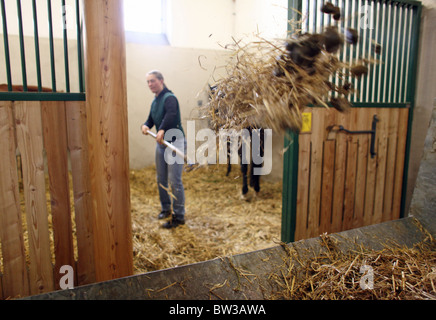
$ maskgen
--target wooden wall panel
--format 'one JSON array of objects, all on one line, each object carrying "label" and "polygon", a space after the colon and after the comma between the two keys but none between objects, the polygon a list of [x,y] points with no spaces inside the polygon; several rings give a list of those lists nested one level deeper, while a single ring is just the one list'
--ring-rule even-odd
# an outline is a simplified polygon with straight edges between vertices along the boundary
[{"label": "wooden wall panel", "polygon": [[46,155],[48,169],[51,210],[54,245],[55,264],[54,268],[55,284],[55,289],[60,289],[59,285],[59,281],[62,276],[59,271],[63,265],[75,266],[72,230],[72,226],[68,164],[66,123],[65,106],[65,102],[47,101],[41,102],[42,114],[42,120],[44,136],[44,144]]},{"label": "wooden wall panel", "polygon": [[14,127],[14,120],[12,106],[12,102],[0,102],[0,210],[0,238],[2,253],[3,266],[2,285],[0,288],[0,297],[3,293],[4,298],[27,295],[29,292],[28,273],[26,267],[26,259],[24,247],[24,242],[21,217],[19,191],[16,158],[16,145]]},{"label": "wooden wall panel", "polygon": [[74,200],[77,246],[78,255],[77,268],[77,281],[79,285],[89,284],[95,282],[94,244],[93,239],[92,214],[92,206],[91,191],[88,164],[88,149],[87,130],[86,107],[85,102],[66,102],[66,112],[68,140],[68,147],[70,154],[72,179]]},{"label": "wooden wall panel", "polygon": [[[298,180],[296,229],[295,240],[317,236],[325,232],[337,232],[398,218],[400,214],[401,197],[407,129],[408,110],[393,108],[353,108],[349,112],[343,113],[322,108],[308,108],[304,112],[312,112],[312,131],[300,134],[299,174]],[[378,117],[375,141],[376,157],[370,157],[371,135],[367,133],[349,133],[338,130],[340,125],[351,131],[371,131],[374,114]]]},{"label": "wooden wall panel", "polygon": [[323,151],[324,133],[325,129],[324,124],[324,117],[320,115],[321,109],[315,109],[312,118],[313,122],[312,124],[311,145],[310,180],[309,196],[308,229],[308,236],[313,237],[319,235],[319,223],[320,221],[319,216],[321,200],[322,165],[323,157]]},{"label": "wooden wall panel", "polygon": [[[86,106],[86,102],[32,102],[0,102],[0,191],[0,264],[3,274],[0,273],[0,299],[9,297],[26,296],[60,289],[60,268],[63,264],[72,266],[75,272],[75,285],[84,285],[96,282],[91,190],[90,186]],[[74,198],[73,207],[71,201],[71,190]],[[73,212],[76,225],[75,231],[73,225]],[[71,185],[69,173],[69,165],[71,165]],[[77,246],[77,262],[74,251]],[[17,162],[17,153],[22,161]],[[22,183],[24,188],[18,186]]]},{"label": "wooden wall panel", "polygon": [[[365,193],[368,159],[370,156],[369,150],[370,142],[370,136],[366,134],[357,135],[357,152],[356,185],[355,196],[354,217],[352,226],[353,228],[364,225]],[[371,128],[373,116],[363,108],[359,108],[356,113],[357,117],[356,130],[363,131]]]},{"label": "wooden wall panel", "polygon": [[310,167],[311,145],[310,140],[311,136],[308,134],[301,134],[299,140],[300,149],[299,154],[299,160],[298,183],[299,186],[297,196],[297,205],[295,238],[300,239],[307,238],[307,217],[309,202],[309,181]]},{"label": "wooden wall panel", "polygon": [[385,181],[386,170],[387,152],[388,128],[389,123],[390,109],[385,108],[378,111],[378,115],[379,121],[377,125],[377,133],[376,137],[377,143],[377,157],[376,172],[375,189],[374,208],[374,212],[372,224],[381,223],[383,220],[383,205],[384,201]]},{"label": "wooden wall panel", "polygon": [[398,141],[396,153],[397,153],[396,159],[395,170],[394,187],[393,196],[392,215],[392,219],[400,219],[401,203],[402,191],[404,172],[405,157],[408,126],[409,109],[399,109],[398,128]]},{"label": "wooden wall panel", "polygon": [[[332,214],[332,225],[331,232],[338,232],[342,230],[342,226],[344,205],[344,196],[346,176],[347,146],[347,136],[343,134],[335,134],[336,147],[335,160],[334,187],[333,199]],[[335,111],[329,111],[336,114],[336,124],[342,124],[346,129],[348,126],[349,118],[347,114],[339,113]]]},{"label": "wooden wall panel", "polygon": [[324,143],[323,161],[322,178],[321,199],[320,220],[320,229],[327,233],[331,232],[331,225],[333,197],[334,168],[335,152],[335,146],[336,144],[334,140],[326,140]]},{"label": "wooden wall panel", "polygon": [[44,155],[43,157],[43,133],[41,119],[41,111],[40,102],[15,102],[15,117],[17,134],[18,146],[22,156],[23,168],[23,177],[24,193],[26,212],[27,230],[29,242],[29,247],[30,263],[29,267],[30,293],[35,294],[52,291],[54,289],[53,276],[53,268],[51,262],[51,258],[47,208],[45,188]]}]

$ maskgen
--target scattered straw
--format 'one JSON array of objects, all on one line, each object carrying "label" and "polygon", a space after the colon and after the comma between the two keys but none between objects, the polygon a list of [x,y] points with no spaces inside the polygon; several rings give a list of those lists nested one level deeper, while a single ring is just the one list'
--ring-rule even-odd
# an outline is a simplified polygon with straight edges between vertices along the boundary
[{"label": "scattered straw", "polygon": [[[435,285],[436,281],[436,242],[430,237],[411,248],[406,248],[399,246],[387,246],[382,250],[376,251],[365,248],[361,246],[359,250],[347,253],[340,252],[331,236],[322,235],[321,242],[324,252],[304,261],[298,260],[301,265],[297,267],[292,263],[288,274],[283,273],[272,276],[281,289],[273,293],[272,298],[279,299],[344,300],[357,300],[378,299],[399,300],[436,299]],[[290,261],[294,261],[295,253],[290,249]]]},{"label": "scattered straw", "polygon": [[157,216],[161,210],[154,166],[131,172],[130,184],[131,190],[132,223],[134,254],[134,265],[136,274],[169,268],[236,254],[249,252],[270,247],[276,245],[280,238],[281,218],[281,205],[282,191],[281,182],[261,181],[261,190],[259,195],[249,202],[240,199],[242,186],[240,170],[239,166],[234,166],[229,176],[225,176],[227,168],[224,164],[198,168],[197,170],[183,173],[186,202],[186,224],[170,231],[160,227],[166,221],[158,220]]}]

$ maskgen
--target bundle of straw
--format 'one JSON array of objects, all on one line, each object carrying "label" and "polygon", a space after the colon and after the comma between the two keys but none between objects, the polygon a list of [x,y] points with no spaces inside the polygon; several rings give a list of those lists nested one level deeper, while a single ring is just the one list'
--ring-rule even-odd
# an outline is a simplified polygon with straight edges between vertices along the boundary
[{"label": "bundle of straw", "polygon": [[[257,35],[258,40],[247,44],[234,40],[234,45],[225,47],[233,51],[229,63],[226,68],[227,76],[220,80],[212,87],[209,103],[200,111],[204,117],[209,119],[211,127],[217,131],[221,129],[241,129],[247,127],[259,127],[270,128],[279,132],[290,129],[298,132],[302,126],[302,118],[300,110],[308,105],[324,106],[328,108],[332,106],[342,112],[350,107],[347,97],[353,91],[352,86],[347,79],[359,78],[368,71],[368,60],[358,59],[353,64],[340,62],[338,52],[346,42],[351,46],[357,43],[358,35],[354,29],[347,29],[345,35],[339,33],[336,27],[332,26],[327,28],[320,34],[302,34],[297,32],[287,39],[268,40]],[[332,77],[339,79],[340,85],[336,85],[331,82]]]}]

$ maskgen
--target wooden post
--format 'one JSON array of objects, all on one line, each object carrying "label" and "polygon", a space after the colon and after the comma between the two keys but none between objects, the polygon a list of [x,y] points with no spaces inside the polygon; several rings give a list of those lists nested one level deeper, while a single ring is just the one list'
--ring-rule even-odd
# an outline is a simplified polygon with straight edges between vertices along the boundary
[{"label": "wooden post", "polygon": [[86,71],[86,91],[87,99],[86,104],[89,150],[89,164],[93,213],[94,244],[96,281],[104,281],[126,276],[133,275],[133,260],[132,237],[130,209],[129,164],[126,73],[125,42],[123,18],[123,0],[93,0],[83,1],[84,7],[86,35],[85,47]]}]

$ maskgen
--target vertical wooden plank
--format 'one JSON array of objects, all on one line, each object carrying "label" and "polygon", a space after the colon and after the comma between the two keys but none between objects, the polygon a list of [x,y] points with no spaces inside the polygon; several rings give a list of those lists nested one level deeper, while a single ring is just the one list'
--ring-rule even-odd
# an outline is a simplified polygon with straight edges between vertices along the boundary
[{"label": "vertical wooden plank", "polygon": [[[346,174],[344,194],[344,210],[343,225],[342,230],[347,230],[351,229],[353,225],[355,197],[356,181],[357,157],[357,137],[349,135],[347,137],[347,149]],[[353,117],[350,124],[350,128],[355,128],[355,118]],[[353,115],[354,116],[356,112],[354,110]]]},{"label": "vertical wooden plank", "polygon": [[[334,189],[333,198],[332,221],[332,227],[331,231],[332,233],[341,231],[342,229],[343,214],[344,198],[345,180],[346,172],[345,173],[346,165],[347,143],[347,136],[342,133],[338,133],[336,137],[335,169],[334,176]],[[337,113],[337,125],[341,125],[347,128],[349,120],[349,113]]]},{"label": "vertical wooden plank", "polygon": [[337,119],[338,111],[334,109],[326,110],[325,108],[324,113],[324,130],[322,140],[323,138],[323,159],[322,176],[321,197],[320,220],[320,232],[323,233],[325,232],[330,233],[332,228],[332,212],[333,198],[334,178],[335,150],[336,146],[335,135],[331,136],[331,129],[336,125]]},{"label": "vertical wooden plank", "polygon": [[43,151],[43,142],[41,118],[41,110],[39,102],[16,102],[16,124],[18,145],[22,156],[23,168],[23,176],[24,194],[26,210],[27,229],[29,241],[29,246],[30,264],[29,269],[30,291],[31,295],[46,292],[53,291],[54,287],[53,278],[53,270],[51,262],[47,207],[45,191],[45,181]]},{"label": "vertical wooden plank", "polygon": [[72,229],[68,165],[67,142],[65,110],[65,102],[47,101],[41,102],[44,143],[47,161],[49,180],[49,187],[51,199],[51,208],[55,261],[54,273],[55,281],[55,288],[60,290],[59,281],[61,277],[60,268],[64,265],[68,265],[74,268],[74,254]]},{"label": "vertical wooden plank", "polygon": [[27,296],[29,292],[28,273],[26,267],[26,261],[21,216],[16,157],[16,147],[12,106],[12,102],[0,102],[0,210],[0,239],[3,263],[3,274],[0,289],[0,296],[8,297]]},{"label": "vertical wooden plank", "polygon": [[387,150],[387,141],[389,121],[390,109],[386,108],[380,108],[378,112],[378,116],[379,120],[377,127],[377,136],[378,146],[376,166],[375,194],[374,207],[373,224],[380,223],[383,221],[384,196],[385,186],[386,172]]},{"label": "vertical wooden plank", "polygon": [[[2,281],[3,276],[0,272],[0,300],[4,300],[5,298],[3,292],[3,283],[2,285],[3,279]],[[0,262],[0,267],[1,265],[1,260]]]},{"label": "vertical wooden plank", "polygon": [[[374,157],[368,156],[367,165],[366,176],[365,193],[364,214],[363,219],[363,223],[365,226],[373,224],[374,219],[374,212],[375,190],[376,175],[377,163],[377,156]],[[379,144],[375,143],[375,152],[379,153],[378,152],[378,145]],[[368,143],[367,154],[370,154],[370,145]],[[375,111],[370,114],[372,115],[377,114],[377,111],[375,109],[371,109]],[[376,142],[377,140],[377,134],[376,136]],[[378,133],[378,127],[377,130]]]},{"label": "vertical wooden plank", "polygon": [[392,213],[393,203],[393,195],[396,166],[397,151],[398,137],[398,131],[399,109],[395,108],[396,109],[390,109],[390,114],[388,127],[387,150],[386,173],[385,184],[384,199],[383,214],[382,221],[390,221],[393,217]]},{"label": "vertical wooden plank", "polygon": [[326,232],[330,234],[331,230],[332,206],[333,200],[333,189],[334,173],[335,151],[335,147],[336,143],[335,140],[328,140],[324,142],[323,166],[322,173],[321,203],[320,226],[320,232],[322,233]]},{"label": "vertical wooden plank", "polygon": [[310,158],[311,148],[311,133],[305,133],[299,135],[299,159],[298,180],[297,203],[297,211],[295,236],[295,240],[299,240],[307,238],[308,199],[309,195]]},{"label": "vertical wooden plank", "polygon": [[77,269],[77,279],[78,285],[90,284],[95,282],[94,248],[93,239],[92,214],[92,202],[90,188],[91,190],[88,166],[89,161],[88,156],[87,123],[85,102],[66,102],[66,112],[68,139],[68,146],[70,155],[74,200],[77,247],[78,254]]},{"label": "vertical wooden plank", "polygon": [[322,108],[313,108],[313,119],[311,143],[312,144],[311,159],[310,163],[311,167],[310,172],[309,205],[308,222],[308,237],[314,237],[319,235],[321,188],[322,164],[323,154],[323,143],[325,130],[324,123],[324,114]]},{"label": "vertical wooden plank", "polygon": [[[357,165],[355,199],[354,210],[353,228],[364,226],[364,216],[365,194],[365,189],[367,174],[368,156],[370,158],[368,144],[369,146],[371,137],[368,134],[358,135]],[[370,130],[372,123],[372,109],[362,108],[357,108],[357,123],[356,130]]]},{"label": "vertical wooden plank", "polygon": [[94,0],[84,2],[86,33],[86,87],[87,99],[86,103],[89,144],[89,164],[94,225],[94,242],[96,270],[96,281],[103,281],[126,276],[133,275],[133,252],[130,205],[129,168],[126,68],[124,25],[122,12],[123,0]]},{"label": "vertical wooden plank", "polygon": [[395,172],[395,178],[393,196],[392,219],[399,219],[401,210],[401,201],[403,180],[404,172],[404,168],[406,148],[407,132],[409,110],[405,108],[403,109],[399,109],[398,128],[398,139]]}]

